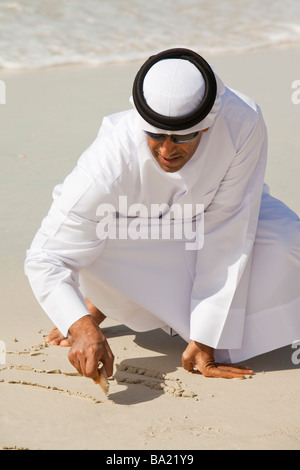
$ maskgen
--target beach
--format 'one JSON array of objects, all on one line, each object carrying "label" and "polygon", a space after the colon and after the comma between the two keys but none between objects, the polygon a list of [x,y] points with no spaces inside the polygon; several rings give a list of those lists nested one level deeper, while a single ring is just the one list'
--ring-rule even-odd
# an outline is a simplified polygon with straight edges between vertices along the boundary
[{"label": "beach", "polygon": [[[0,104],[1,213],[2,225],[1,248],[1,325],[0,340],[6,344],[0,365],[0,449],[58,449],[137,450],[207,450],[300,449],[300,344],[293,349],[290,345],[246,361],[256,374],[244,380],[207,379],[199,374],[186,372],[181,365],[181,356],[186,344],[179,336],[171,337],[161,330],[137,333],[109,319],[104,320],[102,329],[115,356],[115,372],[108,397],[93,381],[78,375],[67,359],[68,349],[46,345],[45,337],[53,325],[36,301],[25,275],[23,265],[26,252],[50,206],[54,185],[61,183],[96,136],[103,117],[129,108],[132,82],[143,61],[93,66],[72,65],[35,69],[1,69],[0,78],[6,85],[6,104]],[[300,146],[299,142],[300,92],[291,85],[300,78],[300,46],[258,49],[244,53],[213,55],[207,59],[228,86],[252,97],[261,107],[269,133],[269,156],[265,180],[273,194],[300,215]]]}]

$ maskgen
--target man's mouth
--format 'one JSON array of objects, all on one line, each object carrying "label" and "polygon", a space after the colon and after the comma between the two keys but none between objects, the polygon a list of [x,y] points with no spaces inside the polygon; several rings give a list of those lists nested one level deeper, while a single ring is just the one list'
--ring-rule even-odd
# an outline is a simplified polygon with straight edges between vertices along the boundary
[{"label": "man's mouth", "polygon": [[178,162],[178,160],[183,156],[179,155],[171,157],[163,157],[163,156],[159,154],[158,156],[161,160],[162,161],[166,163],[171,164]]}]

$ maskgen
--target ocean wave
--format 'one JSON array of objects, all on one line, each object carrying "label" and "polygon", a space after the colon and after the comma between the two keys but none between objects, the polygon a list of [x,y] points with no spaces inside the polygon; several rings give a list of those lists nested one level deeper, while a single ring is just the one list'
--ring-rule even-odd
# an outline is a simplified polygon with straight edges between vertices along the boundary
[{"label": "ocean wave", "polygon": [[211,2],[204,0],[165,0],[162,7],[160,0],[132,0],[125,4],[120,0],[45,0],[41,2],[34,0],[24,0],[20,2],[0,1],[0,68],[36,68],[76,64],[98,65],[111,63],[144,60],[152,54],[167,48],[182,46],[193,49],[204,55],[236,53],[269,47],[296,44],[300,44],[300,25],[295,22],[295,18],[300,18],[300,2],[296,0],[286,0],[284,3],[278,0],[251,0],[233,0],[229,2],[218,0]]}]

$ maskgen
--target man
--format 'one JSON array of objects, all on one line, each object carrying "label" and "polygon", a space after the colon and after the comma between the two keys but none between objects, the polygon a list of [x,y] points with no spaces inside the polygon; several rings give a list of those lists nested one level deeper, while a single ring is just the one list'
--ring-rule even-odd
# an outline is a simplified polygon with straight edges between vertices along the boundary
[{"label": "man", "polygon": [[187,49],[171,49],[150,57],[138,72],[133,87],[133,109],[105,118],[96,139],[79,160],[75,169],[54,192],[54,202],[27,254],[25,268],[36,297],[56,326],[47,339],[51,344],[70,345],[69,360],[82,375],[99,380],[98,363],[102,362],[108,376],[113,374],[113,354],[99,326],[107,315],[138,331],[160,328],[176,332],[188,342],[181,361],[186,370],[198,369],[203,375],[226,378],[241,377],[254,372],[231,364],[288,344],[300,337],[299,295],[300,241],[299,218],[279,201],[270,196],[264,181],[267,152],[267,136],[260,109],[252,100],[226,87],[201,56]]}]

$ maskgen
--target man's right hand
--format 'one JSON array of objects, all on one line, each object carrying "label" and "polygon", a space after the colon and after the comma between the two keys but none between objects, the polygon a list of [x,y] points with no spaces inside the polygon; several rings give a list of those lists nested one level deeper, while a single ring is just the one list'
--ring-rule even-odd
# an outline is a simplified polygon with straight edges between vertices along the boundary
[{"label": "man's right hand", "polygon": [[81,318],[72,325],[69,330],[73,338],[73,342],[70,350],[68,356],[70,362],[81,375],[92,379],[96,382],[99,381],[99,362],[102,362],[107,375],[109,377],[113,375],[113,367],[114,357],[105,337],[101,331],[97,323],[93,317],[88,315]]}]

